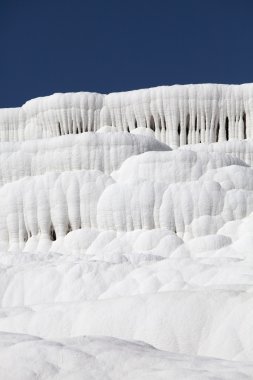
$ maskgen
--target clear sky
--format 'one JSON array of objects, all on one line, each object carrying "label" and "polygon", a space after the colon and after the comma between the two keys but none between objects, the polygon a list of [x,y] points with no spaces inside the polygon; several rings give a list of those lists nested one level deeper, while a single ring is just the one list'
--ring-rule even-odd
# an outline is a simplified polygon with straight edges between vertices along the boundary
[{"label": "clear sky", "polygon": [[55,92],[88,91],[107,93],[162,85],[211,82],[222,83],[236,83],[253,82],[253,0],[99,0],[0,0],[0,107],[18,107],[31,98],[51,94]]}]

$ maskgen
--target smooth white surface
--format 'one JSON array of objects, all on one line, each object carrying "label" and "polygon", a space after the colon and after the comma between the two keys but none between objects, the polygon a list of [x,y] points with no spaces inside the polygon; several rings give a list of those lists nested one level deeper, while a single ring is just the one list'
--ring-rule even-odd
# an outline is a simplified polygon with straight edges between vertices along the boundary
[{"label": "smooth white surface", "polygon": [[[231,102],[246,105],[251,86],[179,86],[103,96],[95,94],[57,94],[51,97],[30,101],[24,107],[28,116],[24,118],[26,137],[30,141],[0,142],[0,380],[53,379],[233,379],[253,379],[253,174],[252,161],[253,148],[251,140],[233,140],[211,144],[188,145],[174,150],[157,140],[157,131],[139,125],[143,119],[142,112],[149,117],[146,101],[156,94],[157,98],[168,99],[171,107],[175,96],[181,107],[186,96],[197,97],[198,104],[209,104],[208,95],[218,96],[218,105],[229,95]],[[100,131],[75,134],[72,121],[74,116],[84,117],[90,109],[105,120]],[[117,122],[126,128],[121,115],[130,115],[132,107],[139,122],[130,132],[118,132]],[[61,117],[67,135],[54,137],[53,122],[56,116]],[[235,119],[244,110],[238,106],[231,114]],[[116,119],[114,128],[110,124],[111,117]],[[86,120],[92,130],[94,121]],[[17,111],[8,113],[15,119]],[[107,115],[106,107],[114,111]],[[117,113],[118,103],[122,113]],[[3,129],[8,130],[9,121]]]},{"label": "smooth white surface", "polygon": [[[157,350],[150,346],[140,342],[135,343],[106,337],[82,337],[49,341],[32,336],[1,333],[0,338],[0,378],[8,380],[15,378],[29,380],[33,380],[37,375],[37,378],[63,380],[72,380],[94,379],[101,380],[110,379],[137,380],[142,379],[149,380],[158,379],[162,380],[175,379],[183,380],[187,379],[202,380],[224,380],[251,379],[252,365],[245,363],[234,363],[208,358],[199,358],[195,359],[191,356],[169,353]],[[11,363],[15,357],[15,366]]]}]

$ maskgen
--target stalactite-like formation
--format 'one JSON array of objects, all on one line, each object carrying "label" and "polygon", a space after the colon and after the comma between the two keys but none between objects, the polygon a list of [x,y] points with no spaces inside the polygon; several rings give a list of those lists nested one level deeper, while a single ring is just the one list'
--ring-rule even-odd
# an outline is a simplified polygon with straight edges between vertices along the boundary
[{"label": "stalactite-like formation", "polygon": [[252,380],[253,376],[253,260],[253,85],[205,85],[163,87],[105,95],[86,93],[57,94],[29,101],[22,108],[0,110],[0,380],[72,379],[117,380],[151,379]]},{"label": "stalactite-like formation", "polygon": [[131,131],[137,128],[146,128],[155,132],[155,138],[172,146],[179,146],[187,144],[221,142],[235,138],[240,139],[251,138],[253,134],[253,84],[233,85],[209,84],[200,84],[198,85],[181,85],[167,86],[105,95],[85,92],[76,93],[58,94],[31,100],[20,108],[0,110],[0,141],[19,141],[27,139],[44,138],[68,134],[76,134],[88,131],[96,131],[105,125],[114,127],[118,131]]}]

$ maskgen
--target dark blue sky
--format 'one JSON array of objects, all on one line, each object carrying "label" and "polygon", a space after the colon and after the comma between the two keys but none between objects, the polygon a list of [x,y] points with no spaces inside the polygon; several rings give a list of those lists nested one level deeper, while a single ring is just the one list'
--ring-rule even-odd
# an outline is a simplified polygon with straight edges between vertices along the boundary
[{"label": "dark blue sky", "polygon": [[225,83],[253,82],[253,0],[134,0],[88,0],[36,0],[0,0],[0,107],[12,107],[19,106],[30,98],[47,95],[56,92],[79,91],[94,91],[103,93],[143,88],[165,84],[210,82]]}]

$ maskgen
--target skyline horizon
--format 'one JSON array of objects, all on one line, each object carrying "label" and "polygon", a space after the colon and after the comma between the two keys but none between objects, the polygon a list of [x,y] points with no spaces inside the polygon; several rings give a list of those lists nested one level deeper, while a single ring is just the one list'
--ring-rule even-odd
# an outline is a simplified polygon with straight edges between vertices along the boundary
[{"label": "skyline horizon", "polygon": [[2,0],[0,8],[0,38],[2,57],[0,64],[0,108],[15,108],[34,98],[56,93],[87,91],[101,93],[121,92],[164,85],[209,83],[226,84],[253,83],[253,53],[251,37],[253,30],[251,19],[253,4],[250,0],[243,0],[239,6],[236,0],[214,0],[210,3],[199,0],[158,0],[155,4],[151,1],[139,0],[119,3],[115,0],[109,0],[105,3],[98,0],[89,1],[73,0],[54,1],[46,0],[42,3],[35,3],[31,0],[20,3],[16,0]]}]

